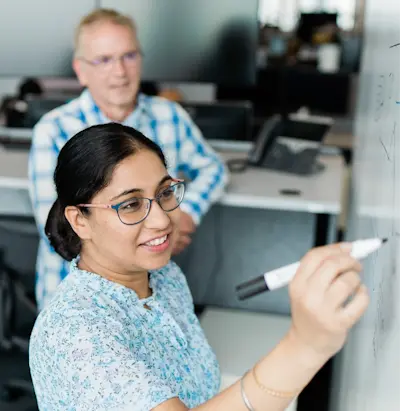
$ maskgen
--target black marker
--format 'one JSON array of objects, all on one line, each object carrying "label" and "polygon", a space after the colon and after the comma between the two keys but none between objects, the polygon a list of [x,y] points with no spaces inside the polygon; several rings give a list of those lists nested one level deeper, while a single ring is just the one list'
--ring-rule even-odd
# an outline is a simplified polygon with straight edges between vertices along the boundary
[{"label": "black marker", "polygon": [[[300,264],[300,261],[271,271],[244,283],[237,286],[236,290],[239,300],[243,300],[264,292],[274,290],[288,285],[295,275]],[[383,239],[377,238],[360,240],[352,242],[352,247],[351,256],[357,259],[361,259],[366,257],[373,252],[379,249],[387,241],[387,237]]]}]

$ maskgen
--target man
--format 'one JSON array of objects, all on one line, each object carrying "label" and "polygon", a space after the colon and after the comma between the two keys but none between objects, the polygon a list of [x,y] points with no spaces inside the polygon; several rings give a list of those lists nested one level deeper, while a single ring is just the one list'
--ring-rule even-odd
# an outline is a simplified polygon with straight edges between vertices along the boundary
[{"label": "man", "polygon": [[68,262],[64,261],[53,251],[43,231],[49,210],[56,198],[53,176],[58,154],[68,139],[86,127],[112,121],[122,123],[136,128],[161,146],[169,162],[171,174],[185,174],[190,181],[184,201],[181,207],[183,216],[180,231],[180,237],[175,250],[175,255],[189,245],[191,235],[212,203],[216,201],[222,193],[227,180],[227,171],[221,160],[203,139],[201,133],[180,105],[159,97],[150,97],[139,93],[142,56],[133,21],[128,17],[107,9],[98,9],[83,18],[77,29],[75,41],[75,53],[73,61],[73,68],[82,86],[86,87],[80,97],[46,114],[34,127],[29,163],[30,192],[36,220],[41,236],[37,262],[36,299],[41,310],[49,300],[58,285],[68,272]]}]

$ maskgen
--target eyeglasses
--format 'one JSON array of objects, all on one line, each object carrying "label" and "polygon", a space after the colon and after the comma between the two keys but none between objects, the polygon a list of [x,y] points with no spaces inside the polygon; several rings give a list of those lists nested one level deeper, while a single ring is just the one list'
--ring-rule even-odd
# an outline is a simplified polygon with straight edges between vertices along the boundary
[{"label": "eyeglasses", "polygon": [[183,199],[185,191],[185,184],[183,180],[172,179],[175,184],[172,184],[157,194],[156,198],[135,197],[117,204],[116,205],[106,204],[78,204],[77,207],[112,209],[116,211],[121,222],[126,225],[134,225],[139,223],[146,219],[150,211],[153,200],[156,201],[163,211],[170,212],[176,209],[181,203]]},{"label": "eyeglasses", "polygon": [[109,70],[113,65],[117,61],[122,61],[125,65],[130,66],[137,63],[139,59],[143,54],[140,50],[134,50],[124,54],[120,56],[113,56],[115,57],[107,56],[102,56],[92,60],[85,59],[83,56],[78,58],[86,63],[102,70]]}]

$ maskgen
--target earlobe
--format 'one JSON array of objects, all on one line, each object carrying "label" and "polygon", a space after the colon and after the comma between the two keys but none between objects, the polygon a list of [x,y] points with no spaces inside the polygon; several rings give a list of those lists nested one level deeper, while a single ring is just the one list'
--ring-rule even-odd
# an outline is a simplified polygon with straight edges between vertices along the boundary
[{"label": "earlobe", "polygon": [[89,221],[78,207],[73,206],[69,206],[65,208],[64,215],[70,224],[75,233],[83,240],[89,240],[91,237],[91,229]]},{"label": "earlobe", "polygon": [[76,75],[81,86],[85,87],[86,86],[86,82],[84,72],[81,66],[81,61],[80,61],[76,58],[74,58],[72,64],[73,69]]}]

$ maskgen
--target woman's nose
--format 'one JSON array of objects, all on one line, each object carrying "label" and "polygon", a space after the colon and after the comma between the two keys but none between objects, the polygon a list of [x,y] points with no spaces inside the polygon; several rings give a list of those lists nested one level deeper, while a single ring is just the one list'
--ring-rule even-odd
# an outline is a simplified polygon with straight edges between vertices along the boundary
[{"label": "woman's nose", "polygon": [[148,215],[146,219],[145,218],[145,223],[148,228],[152,228],[163,229],[167,227],[170,223],[170,220],[167,214],[161,207],[158,203],[157,201],[152,201],[151,204],[149,203],[150,210]]}]

